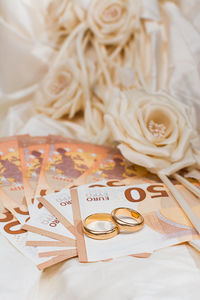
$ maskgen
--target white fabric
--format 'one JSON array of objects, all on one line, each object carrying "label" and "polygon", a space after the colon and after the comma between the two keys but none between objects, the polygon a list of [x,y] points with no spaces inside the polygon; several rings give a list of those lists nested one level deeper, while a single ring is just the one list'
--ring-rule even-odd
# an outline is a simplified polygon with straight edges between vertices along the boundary
[{"label": "white fabric", "polygon": [[0,263],[1,267],[0,272],[0,299],[9,300],[14,299],[27,300],[30,295],[31,291],[34,286],[36,281],[40,276],[40,272],[28,258],[24,256],[18,251],[0,234]]},{"label": "white fabric", "polygon": [[[146,259],[142,259],[130,257],[120,258],[116,260],[108,262],[102,262],[87,264],[80,264],[76,258],[64,264],[48,270],[40,278],[40,285],[32,299],[42,300],[45,299],[52,300],[56,299],[63,300],[67,299],[74,300],[86,300],[90,299],[101,300],[108,300],[113,299],[117,300],[126,299],[124,300],[133,299],[141,300],[146,299],[150,300],[159,299],[197,299],[199,294],[197,288],[199,285],[200,275],[199,271],[185,246],[170,247],[156,253],[150,258]],[[50,286],[55,287],[48,290]]]},{"label": "white fabric", "polygon": [[0,263],[1,267],[0,274],[0,299],[9,300],[17,299],[24,300],[67,300],[86,300],[90,299],[101,300],[108,300],[113,299],[117,300],[126,299],[148,300],[161,299],[186,299],[198,299],[199,293],[200,272],[199,257],[196,251],[189,247],[183,245],[171,247],[158,251],[149,258],[144,259],[129,257],[120,258],[109,262],[100,262],[96,263],[80,264],[77,259],[71,259],[70,261],[53,266],[42,273],[25,257],[15,249],[9,243],[4,237],[0,236]]},{"label": "white fabric", "polygon": [[[199,299],[200,265],[200,254],[195,250],[185,245],[170,247],[154,253],[150,258],[144,259],[129,257],[120,258],[115,261],[81,264],[75,259],[51,267],[42,273],[25,257],[16,250],[4,237],[0,236],[0,299],[7,300],[19,299],[24,300],[86,300],[90,299],[99,300],[108,300],[113,299],[117,300],[170,299]],[[14,2],[10,0],[0,0],[0,129],[0,136],[12,135],[19,133],[29,133],[34,135],[55,134],[61,134],[78,138],[85,139],[84,128],[77,124],[73,129],[70,122],[62,122],[54,121],[35,112],[32,100],[32,91],[37,88],[37,84],[46,72],[51,57],[54,51],[48,44],[43,22],[42,15],[48,1],[19,0]],[[180,0],[183,13],[172,3],[166,3],[165,10],[169,17],[170,57],[170,65],[173,72],[169,80],[169,89],[171,93],[176,95],[184,102],[192,101],[199,110],[200,86],[199,82],[200,62],[200,0]],[[149,16],[155,20],[159,20],[158,2],[154,0],[142,1],[147,5],[143,12],[143,17]],[[90,0],[81,0],[86,9]]]}]

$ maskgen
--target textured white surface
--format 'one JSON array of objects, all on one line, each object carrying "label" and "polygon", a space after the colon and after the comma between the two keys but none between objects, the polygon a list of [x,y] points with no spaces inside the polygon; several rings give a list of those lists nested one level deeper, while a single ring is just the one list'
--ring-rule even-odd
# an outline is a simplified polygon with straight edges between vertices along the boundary
[{"label": "textured white surface", "polygon": [[149,258],[145,259],[126,257],[121,258],[108,262],[80,264],[77,259],[73,259],[67,262],[59,264],[48,269],[42,273],[26,258],[16,250],[2,237],[0,237],[0,263],[1,267],[0,276],[0,298],[6,300],[16,299],[25,300],[64,300],[68,299],[73,300],[84,300],[93,299],[97,300],[124,299],[153,299],[198,299],[199,295],[200,269],[191,255],[191,251],[198,257],[195,251],[183,245],[171,247],[158,251]]},{"label": "textured white surface", "polygon": [[24,300],[28,298],[34,285],[36,281],[40,276],[40,272],[34,265],[31,260],[30,260],[24,256],[18,251],[0,234],[0,266],[1,264],[0,273],[0,299],[10,300],[13,299],[17,299]]},{"label": "textured white surface", "polygon": [[[185,245],[170,247],[157,252],[147,259],[142,259],[130,257],[126,257],[108,262],[81,264],[75,259],[53,266],[42,273],[25,257],[14,248],[4,237],[0,236],[0,300],[48,300],[86,300],[90,299],[99,300],[121,299],[125,300],[162,299],[178,300],[199,299],[200,269],[200,253]],[[0,63],[1,67],[0,74],[0,135],[4,136],[19,133],[28,133],[36,135],[53,134],[63,134],[84,139],[84,129],[78,125],[72,128],[69,122],[58,122],[36,114],[32,103],[28,102],[18,105],[19,102],[24,102],[30,99],[30,92],[38,82],[48,66],[48,59],[53,51],[39,40],[45,40],[45,34],[41,17],[41,12],[46,1],[38,1],[18,0],[13,10],[13,2],[9,0],[0,0]],[[198,109],[197,100],[200,96],[199,74],[200,58],[200,0],[181,0],[184,18],[173,4],[166,5],[166,10],[170,17],[171,66],[174,70],[173,75],[170,79],[169,86],[171,93],[175,94],[184,101],[192,100]],[[152,13],[156,15],[157,9],[156,5],[157,1],[151,0],[155,5],[155,11],[150,5],[144,14]],[[83,5],[87,7],[88,0]]]}]

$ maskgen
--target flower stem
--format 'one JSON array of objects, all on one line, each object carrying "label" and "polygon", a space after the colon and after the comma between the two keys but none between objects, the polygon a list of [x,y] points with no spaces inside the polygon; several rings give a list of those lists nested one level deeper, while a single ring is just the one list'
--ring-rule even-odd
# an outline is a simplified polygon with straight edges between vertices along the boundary
[{"label": "flower stem", "polygon": [[176,173],[172,175],[174,176],[173,177],[178,181],[196,196],[199,198],[200,198],[200,189],[198,188],[194,185],[188,181],[188,180]]},{"label": "flower stem", "polygon": [[200,220],[194,212],[187,202],[176,188],[165,174],[161,172],[159,172],[158,175],[163,182],[169,190],[175,199],[178,203],[181,208],[182,208],[186,215],[189,219],[195,228],[198,232],[200,235]]}]

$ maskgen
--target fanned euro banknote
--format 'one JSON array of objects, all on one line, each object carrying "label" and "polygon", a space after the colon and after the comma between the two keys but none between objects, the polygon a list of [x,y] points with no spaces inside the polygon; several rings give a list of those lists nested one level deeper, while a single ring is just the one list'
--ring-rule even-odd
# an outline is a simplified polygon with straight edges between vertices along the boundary
[{"label": "fanned euro banknote", "polygon": [[[20,251],[34,262],[38,268],[42,270],[52,265],[78,255],[80,261],[84,262],[111,259],[118,256],[127,255],[146,258],[154,251],[161,248],[183,242],[188,242],[199,251],[199,236],[181,209],[176,203],[170,193],[161,181],[156,176],[151,174],[144,168],[132,164],[123,158],[119,151],[114,148],[89,144],[59,136],[32,137],[28,135],[0,138],[0,232],[6,238]],[[127,236],[119,235],[109,241],[95,241],[86,237],[81,228],[83,219],[91,213],[102,212],[108,212],[120,205],[124,205],[137,210],[145,217],[145,227],[139,232]],[[173,180],[177,188],[200,220],[200,214],[199,199],[184,187]],[[196,188],[200,189],[199,170],[183,170],[181,174]]]}]

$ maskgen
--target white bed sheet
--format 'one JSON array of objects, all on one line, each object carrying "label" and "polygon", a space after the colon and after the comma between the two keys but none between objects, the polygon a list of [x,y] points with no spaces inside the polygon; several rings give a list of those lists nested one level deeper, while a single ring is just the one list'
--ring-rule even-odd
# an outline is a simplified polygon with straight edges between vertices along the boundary
[{"label": "white bed sheet", "polygon": [[109,262],[87,263],[79,263],[77,257],[66,262],[60,263],[47,269],[43,272],[37,270],[33,263],[16,250],[6,239],[0,236],[0,264],[1,268],[0,275],[0,299],[5,300],[67,300],[87,300],[91,299],[100,300],[130,300],[134,299],[139,300],[168,299],[172,300],[177,299],[183,300],[194,299],[199,299],[200,271],[200,258],[199,253],[189,246],[183,245],[175,246],[160,250],[156,252],[149,258],[144,259],[131,257],[122,257]]}]

